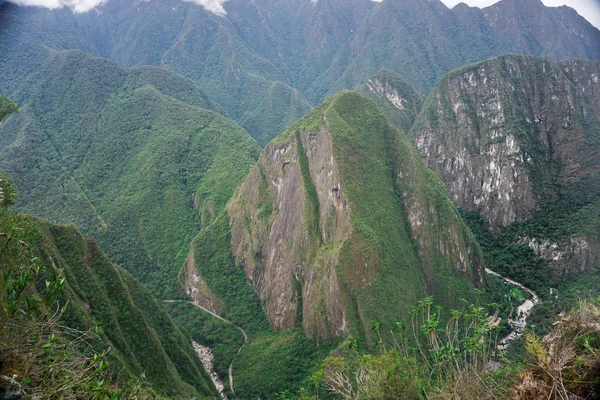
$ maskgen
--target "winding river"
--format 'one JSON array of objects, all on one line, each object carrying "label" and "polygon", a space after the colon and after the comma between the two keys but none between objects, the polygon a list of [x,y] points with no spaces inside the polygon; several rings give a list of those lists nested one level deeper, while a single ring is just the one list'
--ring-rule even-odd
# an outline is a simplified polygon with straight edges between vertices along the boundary
[{"label": "winding river", "polygon": [[487,268],[485,273],[495,276],[529,294],[527,299],[518,307],[516,319],[509,319],[509,324],[513,330],[507,336],[500,340],[496,348],[501,351],[506,350],[512,341],[522,336],[527,325],[527,320],[534,306],[540,303],[538,296],[530,289],[515,281],[501,275]]},{"label": "winding river", "polygon": [[[217,374],[214,371],[212,364],[212,353],[209,349],[194,342],[193,343],[194,347],[205,368],[219,392],[221,399],[226,400],[227,398],[224,393],[224,386]],[[238,329],[243,335],[244,339],[244,343],[241,345],[236,354],[239,354],[248,341],[248,337],[245,331],[239,326],[204,307],[194,302],[187,300],[164,300],[162,301],[170,303],[177,302],[183,302],[191,304],[214,317],[227,323]],[[230,389],[233,394],[235,394],[233,380],[233,361],[232,359],[228,370]],[[210,358],[210,362],[205,363],[206,358]]]},{"label": "winding river", "polygon": [[[540,303],[539,297],[532,290],[513,280],[486,268],[486,273],[499,278],[509,284],[514,286],[527,293],[530,296],[517,308],[517,317],[508,321],[513,330],[497,344],[497,350],[503,351],[507,349],[511,342],[522,336],[527,325],[527,320],[534,306]],[[213,361],[212,350],[197,343],[193,342],[194,348],[220,394],[221,399],[226,400],[227,398],[224,392],[224,385],[214,370],[212,361]],[[229,324],[240,330],[244,337],[244,342],[237,352],[238,355],[247,343],[248,339],[246,332],[240,327],[232,322],[205,308],[200,305],[188,300],[163,300],[166,302],[184,302],[189,303],[212,316]],[[230,391],[235,394],[233,378],[233,359],[228,369]],[[497,360],[490,360],[490,368],[496,368],[500,366]]]}]

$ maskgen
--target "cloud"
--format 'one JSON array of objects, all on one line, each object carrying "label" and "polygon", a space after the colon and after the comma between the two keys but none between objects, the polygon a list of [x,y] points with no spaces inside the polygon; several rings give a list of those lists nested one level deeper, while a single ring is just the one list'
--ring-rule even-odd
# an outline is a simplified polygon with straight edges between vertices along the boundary
[{"label": "cloud", "polygon": [[227,13],[222,4],[229,0],[182,0],[184,1],[191,2],[202,6],[208,11],[213,13],[219,16],[225,16]]},{"label": "cloud", "polygon": [[[25,6],[37,6],[55,9],[65,7],[71,8],[74,12],[81,13],[87,12],[104,3],[110,0],[8,0],[14,3]],[[600,0],[542,0],[545,5],[550,6],[557,6],[566,5],[572,7],[582,16],[595,26],[600,29]],[[227,0],[182,0],[189,2],[194,3],[203,7],[208,11],[220,16],[224,16],[227,14],[223,5]],[[464,2],[475,7],[486,7],[500,1],[498,0],[441,0],[449,7],[453,7],[460,2]],[[315,4],[318,0],[311,0]],[[379,2],[384,0],[372,0]],[[0,0],[0,3],[4,1]]]},{"label": "cloud", "polygon": [[[565,5],[575,9],[578,13],[589,21],[593,25],[600,29],[600,0],[541,0],[545,5],[555,7]],[[443,2],[449,7],[453,7],[458,3],[463,2],[471,6],[483,8],[498,2],[500,0],[440,0]]]},{"label": "cloud", "polygon": [[[66,7],[70,8],[77,13],[83,13],[91,11],[92,9],[105,3],[110,0],[9,0],[10,2],[24,6],[34,6],[43,7],[51,9],[56,9]],[[226,15],[226,11],[222,5],[228,0],[182,0],[197,4],[203,7],[208,11],[220,16]],[[162,0],[153,0],[157,2]]]},{"label": "cloud", "polygon": [[43,7],[51,9],[56,9],[60,8],[67,7],[71,8],[74,12],[78,13],[82,13],[87,12],[100,5],[104,3],[109,0],[9,0],[12,2],[19,5],[26,6],[34,6]]}]

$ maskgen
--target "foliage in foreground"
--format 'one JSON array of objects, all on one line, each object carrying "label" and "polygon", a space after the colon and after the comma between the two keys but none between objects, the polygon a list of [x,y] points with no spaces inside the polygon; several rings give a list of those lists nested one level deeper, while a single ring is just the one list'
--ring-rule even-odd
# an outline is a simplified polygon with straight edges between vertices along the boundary
[{"label": "foliage in foreground", "polygon": [[56,297],[65,284],[65,278],[55,266],[47,267],[32,251],[28,242],[23,239],[33,233],[34,227],[22,221],[2,207],[0,211],[0,287],[0,373],[0,393],[4,396],[31,393],[43,398],[129,398],[140,392],[140,385],[133,381],[127,390],[118,390],[105,383],[107,368],[105,353],[97,353],[87,344],[93,339],[94,331],[81,331],[63,326],[60,322],[68,304],[60,305]]},{"label": "foliage in foreground", "polygon": [[521,382],[515,388],[512,397],[519,400],[548,399],[586,399],[597,398],[600,394],[600,313],[597,303],[582,302],[576,309],[568,313],[560,315],[558,321],[554,323],[552,331],[541,339],[532,333],[527,333],[525,347],[528,354],[528,362],[527,367],[521,376]]},{"label": "foliage in foreground", "polygon": [[[395,339],[394,346],[388,347],[381,341],[379,354],[362,354],[358,340],[351,340],[347,351],[330,356],[324,362],[321,369],[312,375],[309,387],[304,389],[298,397],[289,396],[287,392],[281,392],[279,399],[298,398],[308,400],[337,398],[350,399],[427,399],[444,400],[449,399],[574,400],[598,398],[600,385],[600,312],[599,303],[581,302],[575,309],[560,315],[550,332],[541,339],[529,330],[524,343],[526,357],[522,359],[509,359],[500,354],[495,357],[489,351],[495,348],[497,328],[496,312],[491,317],[480,307],[467,304],[463,310],[452,310],[444,327],[440,326],[439,308],[432,308],[431,298],[427,298],[417,304],[412,313],[409,327],[399,322],[392,333]],[[503,365],[496,370],[489,369],[489,358],[499,358]],[[382,327],[375,321],[372,329],[378,333]]]},{"label": "foliage in foreground", "polygon": [[192,397],[214,394],[214,389],[194,352],[188,337],[182,334],[147,291],[128,274],[108,262],[94,242],[83,238],[74,227],[61,227],[29,217],[13,214],[5,207],[14,197],[9,196],[0,208],[0,398],[28,393],[44,399],[159,398],[154,389],[161,395]]},{"label": "foliage in foreground", "polygon": [[[392,347],[379,341],[379,354],[361,354],[358,341],[350,341],[351,351],[342,356],[331,356],[326,359],[321,370],[312,377],[318,394],[319,387],[336,397],[349,399],[436,398],[465,398],[467,394],[480,399],[505,392],[496,374],[487,370],[489,360],[497,338],[498,327],[497,312],[490,316],[485,308],[466,303],[462,309],[450,311],[449,316],[442,315],[441,307],[434,305],[431,296],[418,302],[411,312],[408,324],[398,322],[390,332],[394,339]],[[380,338],[383,327],[380,323],[374,322],[373,329]]]}]

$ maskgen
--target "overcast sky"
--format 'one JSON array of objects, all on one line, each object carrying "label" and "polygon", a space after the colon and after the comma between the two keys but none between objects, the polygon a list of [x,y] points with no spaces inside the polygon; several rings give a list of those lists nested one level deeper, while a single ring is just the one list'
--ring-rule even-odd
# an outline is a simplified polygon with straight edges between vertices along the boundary
[{"label": "overcast sky", "polygon": [[[557,6],[566,5],[573,8],[595,26],[600,29],[600,0],[541,0],[547,6]],[[500,0],[442,0],[448,7],[452,7],[458,3],[463,2],[471,6],[484,7],[491,5],[499,1]]]},{"label": "overcast sky", "polygon": [[[554,6],[567,5],[575,9],[581,15],[594,25],[600,29],[600,0],[541,0],[548,6]],[[103,3],[110,0],[9,0],[18,4],[36,6],[42,6],[50,8],[58,8],[66,6],[71,8],[76,12],[86,12]],[[185,1],[194,2],[219,15],[224,15],[225,11],[223,7],[223,3],[228,0],[183,0]],[[472,6],[485,7],[497,2],[499,0],[442,0],[448,7],[452,7],[462,1]],[[156,2],[161,0],[152,0]]]}]

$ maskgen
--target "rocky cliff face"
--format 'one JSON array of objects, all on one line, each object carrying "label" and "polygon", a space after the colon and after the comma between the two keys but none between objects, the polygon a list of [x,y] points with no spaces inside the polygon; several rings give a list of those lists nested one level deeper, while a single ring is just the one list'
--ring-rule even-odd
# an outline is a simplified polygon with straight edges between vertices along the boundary
[{"label": "rocky cliff face", "polygon": [[360,93],[376,102],[381,110],[388,118],[391,124],[407,133],[420,111],[424,101],[424,96],[407,83],[400,75],[393,71],[388,69],[382,69],[369,78],[361,88]]},{"label": "rocky cliff face", "polygon": [[[232,223],[232,248],[238,265],[242,266],[265,305],[265,310],[273,327],[280,330],[293,328],[302,319],[307,331],[326,336],[342,336],[348,333],[348,325],[335,267],[339,259],[339,250],[350,234],[350,207],[340,183],[338,167],[333,158],[331,133],[324,129],[317,129],[308,134],[292,133],[288,140],[267,146],[258,164],[250,174],[229,206]],[[322,243],[327,243],[333,247],[326,257],[317,257]]]},{"label": "rocky cliff face", "polygon": [[268,145],[264,150],[257,164],[228,205],[231,224],[231,244],[236,263],[243,268],[263,303],[269,321],[275,329],[286,330],[301,324],[309,337],[341,337],[353,330],[370,335],[370,329],[364,328],[374,319],[381,321],[394,320],[407,312],[410,305],[423,296],[432,294],[449,304],[458,292],[468,295],[469,287],[483,285],[481,252],[463,224],[437,177],[427,170],[407,139],[389,123],[373,102],[355,93],[345,92],[333,97]]},{"label": "rocky cliff face", "polygon": [[592,270],[600,261],[599,232],[593,210],[600,194],[600,63],[580,60],[560,63],[529,56],[508,55],[456,70],[441,80],[431,94],[411,130],[411,137],[426,162],[442,179],[456,204],[463,209],[479,213],[496,234],[511,225],[518,224],[514,242],[528,245],[538,257],[546,260],[551,271],[558,275]]},{"label": "rocky cliff face", "polygon": [[526,56],[509,55],[459,69],[441,80],[429,97],[425,106],[411,131],[412,139],[429,166],[441,177],[455,202],[464,209],[480,212],[493,230],[529,219],[544,204],[569,194],[573,186],[584,180],[598,181],[600,143],[598,111],[598,73],[600,63],[580,61],[558,64],[550,60]]},{"label": "rocky cliff face", "polygon": [[534,238],[528,237],[518,237],[518,243],[527,245],[533,250],[535,254],[548,262],[548,265],[555,274],[560,274],[590,271],[594,265],[600,264],[600,243],[596,237],[590,238],[584,235],[572,235],[572,236],[558,240]]}]

